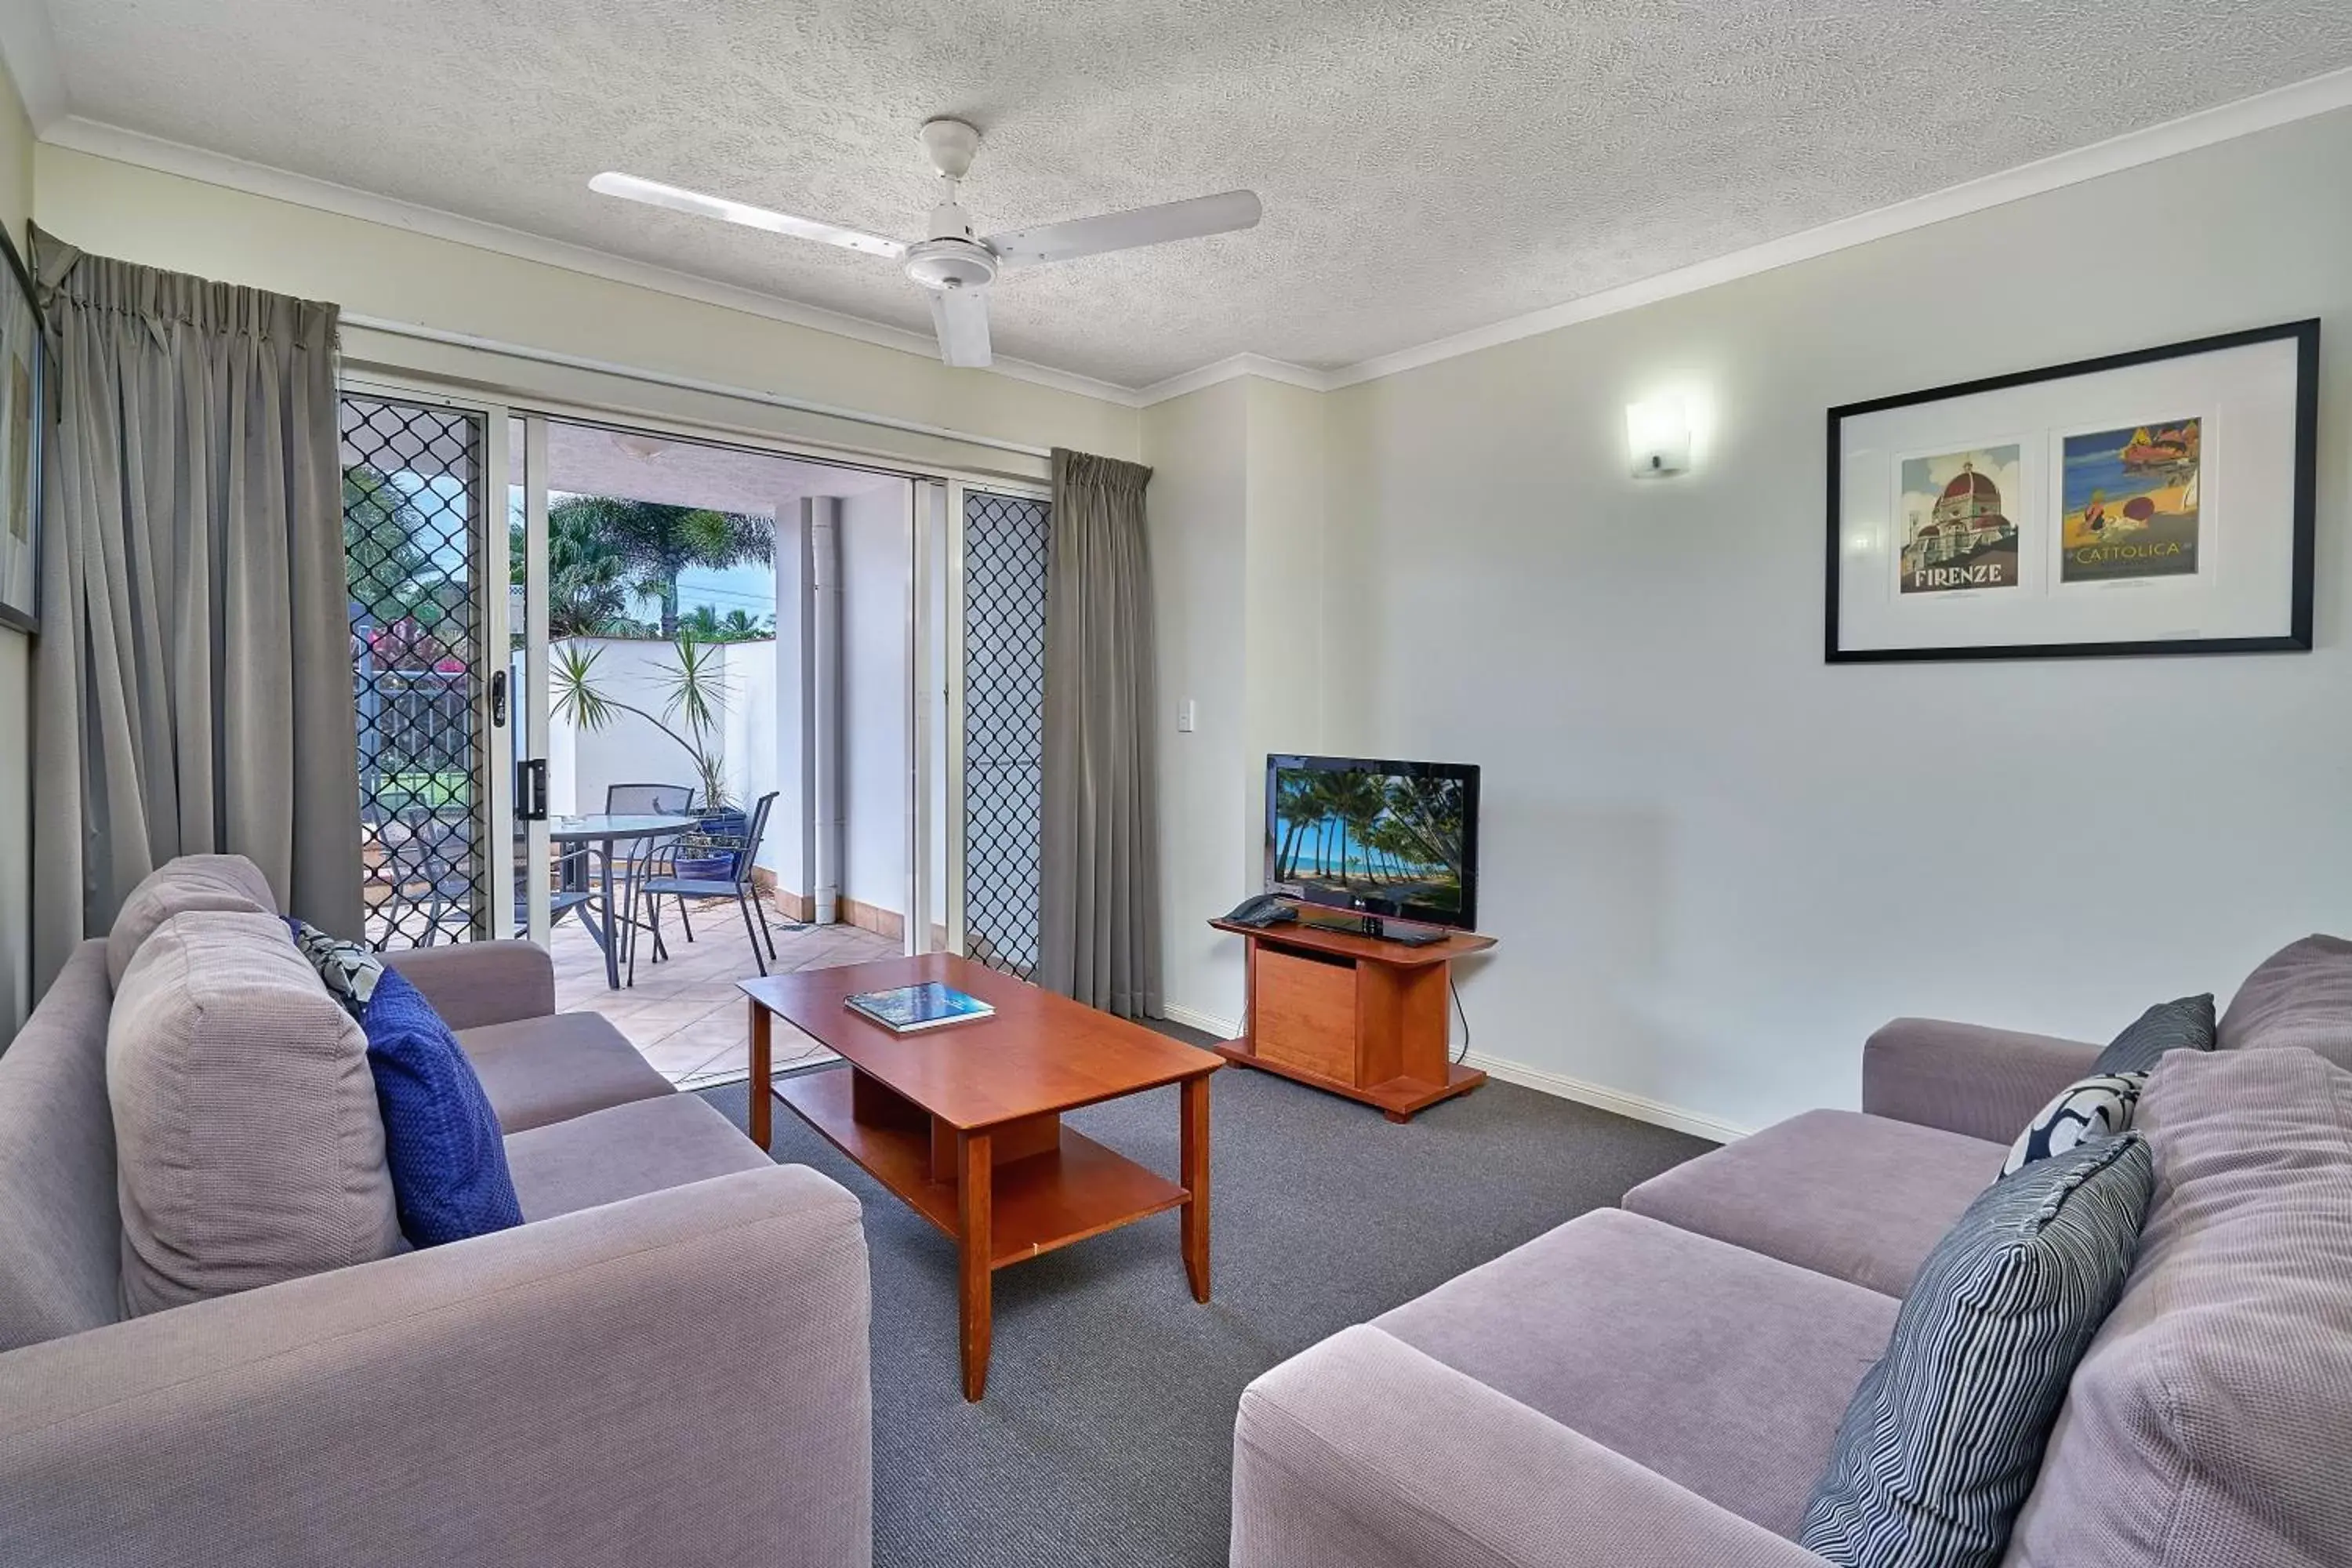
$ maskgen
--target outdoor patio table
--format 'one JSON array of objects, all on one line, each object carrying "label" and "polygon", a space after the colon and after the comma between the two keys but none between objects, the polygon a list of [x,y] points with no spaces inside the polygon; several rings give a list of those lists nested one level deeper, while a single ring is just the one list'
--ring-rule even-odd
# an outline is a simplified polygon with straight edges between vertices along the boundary
[{"label": "outdoor patio table", "polygon": [[557,845],[597,844],[601,847],[598,898],[592,902],[602,905],[603,924],[591,915],[591,902],[576,907],[582,923],[604,953],[609,989],[620,988],[612,871],[615,845],[684,832],[698,826],[698,817],[667,815],[630,814],[596,814],[551,817],[548,823],[550,841]]}]

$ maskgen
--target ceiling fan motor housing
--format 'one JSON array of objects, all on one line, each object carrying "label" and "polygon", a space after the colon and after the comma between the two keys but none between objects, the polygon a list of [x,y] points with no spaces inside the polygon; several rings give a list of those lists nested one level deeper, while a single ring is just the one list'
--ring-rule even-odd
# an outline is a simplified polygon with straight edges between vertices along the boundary
[{"label": "ceiling fan motor housing", "polygon": [[934,290],[950,291],[983,288],[992,281],[998,268],[996,258],[982,245],[969,239],[950,237],[927,240],[910,247],[904,258],[904,272],[917,284]]}]

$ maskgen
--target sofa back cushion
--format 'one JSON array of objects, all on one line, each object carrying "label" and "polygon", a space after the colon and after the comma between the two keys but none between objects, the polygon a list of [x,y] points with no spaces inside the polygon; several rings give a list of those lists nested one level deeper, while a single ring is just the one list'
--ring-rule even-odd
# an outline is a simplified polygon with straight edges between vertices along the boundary
[{"label": "sofa back cushion", "polygon": [[2010,1562],[2042,1568],[2196,1568],[2221,1563],[2319,1566],[2352,1563],[2352,1076],[2302,1049],[2170,1054],[2150,1077],[2137,1124],[2156,1154],[2157,1184],[2138,1257],[2118,1303],[2082,1362],[2013,1541]]},{"label": "sofa back cushion", "polygon": [[91,940],[76,949],[15,1040],[0,1055],[0,1352],[110,1323],[119,1317],[120,1235],[112,1130],[104,1077],[110,1000],[105,942]]},{"label": "sofa back cushion", "polygon": [[331,998],[276,915],[195,910],[168,919],[142,943],[118,991],[108,1032],[107,1073],[119,1170],[123,1305],[132,1316],[386,1257],[402,1247],[365,1040],[358,1025]]},{"label": "sofa back cushion", "polygon": [[107,968],[110,985],[119,989],[136,952],[156,929],[179,913],[198,909],[266,914],[276,913],[275,898],[265,877],[253,862],[239,855],[194,855],[177,858],[146,876],[125,900],[107,940]]},{"label": "sofa back cushion", "polygon": [[2263,962],[2247,977],[2219,1022],[2219,1047],[2224,1051],[2298,1047],[2311,1050],[2338,1068],[2352,1068],[2352,941],[2315,934],[2291,944]]}]

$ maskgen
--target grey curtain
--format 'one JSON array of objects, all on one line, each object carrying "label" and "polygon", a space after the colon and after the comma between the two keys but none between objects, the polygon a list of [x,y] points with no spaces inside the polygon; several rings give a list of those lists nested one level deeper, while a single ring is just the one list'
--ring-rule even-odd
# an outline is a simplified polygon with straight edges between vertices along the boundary
[{"label": "grey curtain", "polygon": [[258,863],[286,910],[337,933],[359,935],[360,877],[353,703],[341,535],[335,366],[337,308],[89,256],[37,232],[34,267],[58,366],[58,420],[47,479],[41,565],[43,624],[34,656],[34,816],[35,984],[44,988],[79,939],[107,931],[124,895],[152,868],[184,852],[238,852]]},{"label": "grey curtain", "polygon": [[1046,604],[1045,683],[1040,984],[1083,1002],[1127,1016],[1157,1016],[1161,1006],[1155,725],[1157,700],[1152,607],[1145,521],[1148,467],[1055,448]]}]

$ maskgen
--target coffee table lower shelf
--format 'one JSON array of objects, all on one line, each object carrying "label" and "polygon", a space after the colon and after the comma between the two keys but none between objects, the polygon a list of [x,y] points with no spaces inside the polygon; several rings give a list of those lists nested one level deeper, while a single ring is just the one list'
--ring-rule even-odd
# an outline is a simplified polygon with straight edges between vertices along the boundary
[{"label": "coffee table lower shelf", "polygon": [[[1191,1195],[1187,1189],[1066,1126],[1059,1128],[1059,1146],[994,1166],[990,1268],[1002,1268],[1182,1205]],[[852,1068],[800,1074],[775,1083],[774,1092],[802,1118],[945,1235],[957,1237],[960,1221],[958,1184],[932,1179],[932,1140],[929,1129],[862,1121],[854,1114]]]}]

